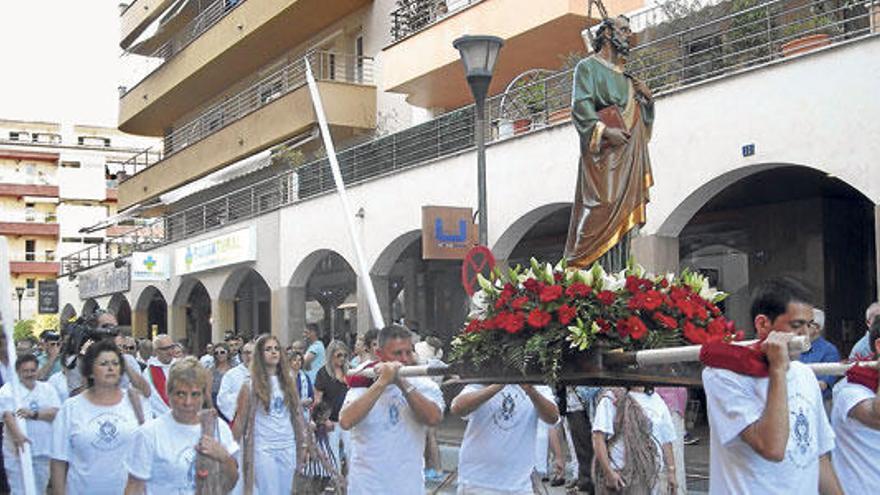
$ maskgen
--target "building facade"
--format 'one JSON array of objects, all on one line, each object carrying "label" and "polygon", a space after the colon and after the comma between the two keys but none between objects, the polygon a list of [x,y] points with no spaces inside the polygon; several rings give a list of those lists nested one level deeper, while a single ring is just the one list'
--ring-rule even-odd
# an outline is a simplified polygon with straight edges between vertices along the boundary
[{"label": "building facade", "polygon": [[[318,321],[337,338],[369,328],[369,314],[343,217],[353,214],[385,319],[404,319],[423,332],[449,336],[458,331],[468,311],[458,261],[423,258],[422,206],[475,207],[474,111],[453,40],[463,34],[494,34],[504,39],[487,105],[491,128],[487,142],[489,245],[500,263],[524,262],[532,255],[553,262],[561,256],[567,230],[580,145],[570,119],[572,62],[586,55],[581,30],[598,22],[587,17],[586,0],[397,1],[220,0],[199,12],[190,1],[167,13],[170,2],[137,0],[122,12],[122,46],[143,62],[139,81],[127,85],[120,101],[120,130],[163,138],[164,158],[127,176],[119,186],[119,207],[134,209],[148,224],[133,232],[64,258],[61,293],[65,313],[129,304],[136,334],[166,331],[199,347],[231,330],[250,335],[270,331],[287,342],[299,336],[306,321]],[[701,9],[678,13],[637,2],[607,2],[612,13],[628,13],[642,39],[627,67],[655,90],[657,118],[650,147],[655,179],[646,224],[632,242],[637,261],[655,270],[700,269],[731,295],[724,310],[746,329],[749,286],[775,275],[791,275],[805,280],[828,315],[829,338],[844,347],[861,335],[864,307],[877,296],[877,240],[880,193],[876,118],[880,102],[872,96],[880,71],[876,2],[857,6],[778,0],[749,2],[712,2]],[[355,212],[341,212],[303,73],[306,59],[314,70]],[[101,258],[99,250],[120,254]]]},{"label": "building facade", "polygon": [[[37,297],[40,283],[53,282],[59,274],[61,257],[82,249],[84,245],[102,245],[106,237],[118,234],[127,227],[117,225],[85,233],[80,230],[95,225],[116,214],[117,194],[117,174],[131,158],[157,143],[154,139],[126,135],[113,128],[77,125],[66,128],[60,124],[9,120],[0,120],[0,234],[6,235],[10,250],[11,283],[14,288],[21,289],[21,319],[31,319],[38,311]],[[13,309],[19,304],[18,290],[13,296]]]}]

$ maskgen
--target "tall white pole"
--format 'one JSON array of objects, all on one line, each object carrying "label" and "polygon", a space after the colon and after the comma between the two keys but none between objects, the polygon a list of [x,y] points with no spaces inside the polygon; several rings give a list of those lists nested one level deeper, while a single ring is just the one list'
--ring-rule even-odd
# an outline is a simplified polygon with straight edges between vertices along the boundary
[{"label": "tall white pole", "polygon": [[315,112],[317,118],[339,198],[341,202],[345,219],[354,248],[361,288],[365,292],[374,324],[376,328],[381,328],[385,325],[359,239],[356,233],[354,222],[354,213],[349,202],[332,140],[317,85],[307,55],[304,60],[308,85]]},{"label": "tall white pole", "polygon": [[[11,301],[12,289],[10,281],[10,271],[8,245],[6,236],[0,236],[0,324],[6,339],[6,348],[0,350],[6,354],[8,366],[8,372],[4,378],[6,383],[11,387],[13,400],[13,411],[18,411],[21,406],[21,385],[15,370],[15,363],[16,357],[13,326],[13,313]],[[19,461],[22,468],[22,476],[25,495],[36,495],[30,443],[25,442],[19,453]],[[26,420],[16,417],[18,427],[25,436],[27,435]]]}]

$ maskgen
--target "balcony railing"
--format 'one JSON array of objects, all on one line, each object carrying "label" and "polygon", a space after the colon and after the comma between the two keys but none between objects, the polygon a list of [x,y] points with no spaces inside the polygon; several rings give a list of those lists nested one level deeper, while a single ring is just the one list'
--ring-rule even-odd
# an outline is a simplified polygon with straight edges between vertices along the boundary
[{"label": "balcony railing", "polygon": [[81,250],[66,256],[62,257],[60,275],[66,275],[90,268],[128,255],[135,251],[143,251],[155,248],[165,243],[164,227],[165,219],[160,217],[148,224],[137,228],[123,235],[107,238],[102,244],[93,244]]},{"label": "balcony railing", "polygon": [[[196,117],[178,126],[164,137],[164,157],[168,157],[193,144],[239,119],[306,85],[305,63],[303,58],[299,58],[272,72],[238,93],[232,95],[200,112]],[[313,52],[307,56],[316,80],[341,82],[357,84],[373,84],[373,60],[369,57],[358,57],[353,55],[325,52]]]},{"label": "balcony railing", "polygon": [[391,28],[392,42],[396,42],[404,38],[422,30],[450,15],[482,0],[404,0],[398,2],[398,8],[391,12]]},{"label": "balcony railing", "polygon": [[[205,32],[235,8],[247,0],[216,0],[208,5],[189,22],[168,40],[146,56],[146,60],[141,60],[141,68],[127,67],[132,71],[129,78],[120,86],[119,97],[123,97],[132,89],[144,79]],[[144,56],[131,52],[124,53],[124,59],[134,62],[133,58]]]},{"label": "balcony railing", "polygon": [[[107,240],[111,248],[95,247],[65,258],[61,271],[70,272],[113,259],[111,252],[129,252],[134,249],[123,246],[155,247],[165,243],[175,242],[264,214],[332,191],[335,186],[327,158],[307,163],[297,168],[246,186],[212,200],[160,218],[149,229],[149,236],[131,234]],[[471,149],[474,145],[474,107],[467,106],[422,124],[340,151],[338,157],[344,182],[348,185],[361,183]],[[567,70],[551,74],[528,84],[516,85],[509,92],[488,99],[487,109],[491,130],[487,135],[487,142],[499,141],[570,120],[572,70]],[[779,59],[781,54],[769,58],[761,49],[780,48],[783,40],[797,38],[797,32],[790,29],[785,37],[744,36],[727,42],[739,42],[738,63],[712,65],[714,71],[701,73],[704,60],[684,59],[684,68],[674,64],[645,65],[652,48],[676,41],[680,52],[688,45],[682,40],[691,39],[681,34],[660,37],[632,51],[631,57],[635,76],[646,79],[658,97],[709,77],[739,70],[748,65],[767,63]],[[870,8],[849,14],[834,25],[841,26],[841,32],[828,38],[830,42],[871,36],[869,25]],[[785,12],[804,12],[798,8],[785,9],[783,1],[775,1],[738,13],[742,16],[776,5],[775,18],[783,19]],[[731,59],[726,54],[719,54],[714,60]],[[729,27],[725,32],[732,36],[739,31]],[[828,15],[811,12],[804,22],[818,15]],[[813,29],[805,29],[800,33],[809,34]],[[726,22],[730,22],[733,16],[725,15]],[[761,33],[783,32],[772,29]],[[880,4],[880,0],[873,0],[874,7]],[[717,18],[709,24],[719,24]]]},{"label": "balcony railing", "polygon": [[126,177],[133,175],[163,159],[163,155],[162,151],[150,147],[138,152],[126,160],[121,162],[115,161],[108,161],[108,167],[112,174],[116,174],[117,178],[116,183],[112,185],[108,183],[107,187],[117,187],[119,181],[125,180]]}]

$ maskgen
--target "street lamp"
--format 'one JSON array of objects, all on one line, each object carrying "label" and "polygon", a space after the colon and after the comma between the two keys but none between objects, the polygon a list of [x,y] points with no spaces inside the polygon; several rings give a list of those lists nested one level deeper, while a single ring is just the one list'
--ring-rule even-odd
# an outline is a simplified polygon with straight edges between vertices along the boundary
[{"label": "street lamp", "polygon": [[479,245],[488,246],[488,224],[486,188],[485,139],[486,126],[485,113],[485,102],[498,54],[504,41],[499,37],[480,35],[476,36],[466,35],[460,37],[453,42],[453,46],[459,51],[469,86],[474,97],[477,117],[475,129],[475,137],[477,149],[478,167],[478,201],[479,223]]},{"label": "street lamp", "polygon": [[18,303],[18,320],[22,319],[21,313],[21,309],[22,299],[25,291],[25,287],[16,287],[15,290],[17,295]]}]

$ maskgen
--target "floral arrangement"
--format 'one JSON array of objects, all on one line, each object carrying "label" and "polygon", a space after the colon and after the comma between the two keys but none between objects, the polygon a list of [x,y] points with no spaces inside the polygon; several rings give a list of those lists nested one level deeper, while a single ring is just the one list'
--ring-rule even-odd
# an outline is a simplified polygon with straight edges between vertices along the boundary
[{"label": "floral arrangement", "polygon": [[474,294],[466,328],[453,341],[453,360],[477,367],[489,362],[497,362],[524,373],[529,369],[541,369],[549,383],[556,382],[565,360],[590,350],[597,342],[608,349],[636,350],[741,339],[742,335],[715,305],[727,295],[711,287],[706,277],[686,270],[680,274],[650,275],[641,267],[631,263],[626,269],[616,273],[607,273],[598,263],[588,270],[567,268],[564,261],[552,266],[532,259],[529,268],[515,267],[506,273],[496,270],[490,280],[478,276],[481,289]]}]

